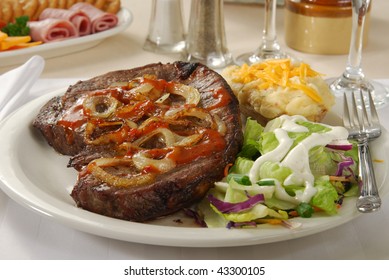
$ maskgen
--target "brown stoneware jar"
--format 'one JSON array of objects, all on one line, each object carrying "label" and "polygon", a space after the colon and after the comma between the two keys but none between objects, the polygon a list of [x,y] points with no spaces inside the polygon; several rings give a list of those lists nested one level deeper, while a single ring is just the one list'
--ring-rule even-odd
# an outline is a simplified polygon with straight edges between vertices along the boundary
[{"label": "brown stoneware jar", "polygon": [[[352,13],[351,0],[285,0],[285,40],[287,45],[291,48],[302,52],[318,54],[348,54],[351,37]],[[367,15],[365,28],[363,45],[365,46],[367,42],[367,38],[370,10]]]}]

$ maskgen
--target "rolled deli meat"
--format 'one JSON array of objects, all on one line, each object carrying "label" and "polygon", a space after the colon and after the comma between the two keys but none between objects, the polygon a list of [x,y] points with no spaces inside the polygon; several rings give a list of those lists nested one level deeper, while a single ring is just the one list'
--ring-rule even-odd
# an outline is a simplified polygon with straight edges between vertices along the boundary
[{"label": "rolled deli meat", "polygon": [[70,9],[70,10],[77,11],[81,11],[88,15],[91,21],[92,27],[92,33],[95,33],[107,30],[117,25],[118,23],[118,18],[116,14],[105,12],[99,9],[88,3],[79,2],[79,3],[74,4]]},{"label": "rolled deli meat", "polygon": [[89,35],[91,32],[91,21],[87,14],[80,10],[56,9],[58,8],[46,8],[41,14],[39,18],[39,20],[44,20],[48,18],[55,18],[60,19],[67,20],[74,24],[74,25],[78,31],[79,35],[80,36]]},{"label": "rolled deli meat", "polygon": [[72,38],[78,37],[79,34],[76,28],[70,21],[66,20],[51,18],[39,21],[32,21],[27,24],[30,28],[30,35],[33,41],[41,41],[45,43],[67,39]]}]

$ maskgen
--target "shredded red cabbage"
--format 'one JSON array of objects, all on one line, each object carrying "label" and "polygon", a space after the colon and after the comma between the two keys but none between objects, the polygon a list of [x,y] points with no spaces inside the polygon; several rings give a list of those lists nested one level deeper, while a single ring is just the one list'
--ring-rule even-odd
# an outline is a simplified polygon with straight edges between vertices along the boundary
[{"label": "shredded red cabbage", "polygon": [[348,167],[349,167],[354,164],[354,160],[350,157],[348,157],[344,159],[344,161],[338,163],[338,165],[337,170],[335,176],[341,176],[343,174],[343,170]]},{"label": "shredded red cabbage", "polygon": [[207,226],[204,220],[199,214],[198,212],[192,209],[188,208],[184,208],[183,211],[187,216],[194,219],[195,223],[201,226],[202,227],[207,227]]},{"label": "shredded red cabbage", "polygon": [[325,146],[328,148],[332,148],[330,149],[338,150],[347,151],[352,149],[353,147],[353,145],[351,144],[329,144]]},{"label": "shredded red cabbage", "polygon": [[264,195],[262,194],[258,194],[250,197],[245,201],[237,203],[231,203],[222,201],[211,195],[208,196],[208,199],[212,205],[216,207],[221,213],[235,213],[243,211],[251,208],[255,206],[256,204],[264,202]]},{"label": "shredded red cabbage", "polygon": [[253,221],[245,222],[235,222],[231,221],[227,224],[226,228],[230,229],[233,228],[250,227],[257,227],[257,223]]}]

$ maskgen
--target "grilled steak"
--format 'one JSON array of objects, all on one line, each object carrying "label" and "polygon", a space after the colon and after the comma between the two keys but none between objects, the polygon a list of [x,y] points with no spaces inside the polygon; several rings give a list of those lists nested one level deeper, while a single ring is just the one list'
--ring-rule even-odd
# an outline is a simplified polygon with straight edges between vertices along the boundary
[{"label": "grilled steak", "polygon": [[233,162],[240,148],[243,138],[238,103],[229,86],[220,75],[203,65],[183,62],[177,62],[170,64],[152,64],[129,70],[114,71],[70,86],[64,96],[52,98],[41,110],[32,125],[40,130],[49,144],[60,153],[71,156],[69,166],[76,168],[80,173],[71,195],[78,206],[90,211],[111,217],[134,221],[145,221],[169,214],[188,206],[202,198],[214,182],[221,179],[226,165]]}]

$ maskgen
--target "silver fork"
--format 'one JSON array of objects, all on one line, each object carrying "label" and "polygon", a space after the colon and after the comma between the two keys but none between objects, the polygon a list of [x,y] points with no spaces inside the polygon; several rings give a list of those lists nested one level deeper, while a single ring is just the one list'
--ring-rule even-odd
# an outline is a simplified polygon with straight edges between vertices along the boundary
[{"label": "silver fork", "polygon": [[350,110],[349,109],[346,93],[344,93],[344,102],[343,123],[349,132],[349,138],[356,140],[358,145],[359,171],[360,196],[358,198],[356,204],[358,211],[365,213],[373,212],[379,209],[381,205],[381,201],[377,186],[368,142],[380,136],[381,134],[381,128],[376,110],[370,90],[367,91],[368,99],[368,106],[366,106],[362,90],[360,90],[360,111],[358,108],[355,95],[357,94],[354,91],[351,98],[352,102]]}]

